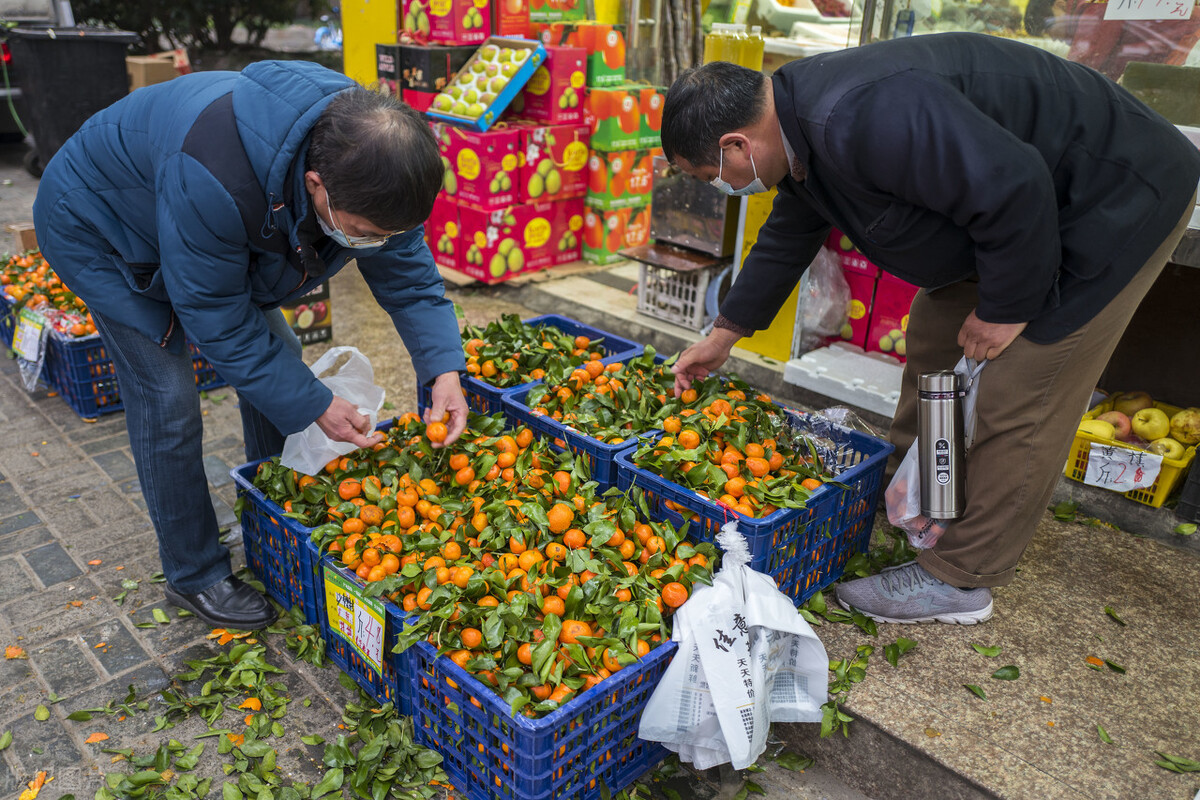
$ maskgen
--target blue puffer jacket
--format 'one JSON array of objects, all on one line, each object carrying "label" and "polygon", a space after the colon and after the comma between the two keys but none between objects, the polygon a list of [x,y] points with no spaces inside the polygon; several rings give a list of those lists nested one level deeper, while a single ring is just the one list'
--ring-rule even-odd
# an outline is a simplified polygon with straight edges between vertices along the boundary
[{"label": "blue puffer jacket", "polygon": [[259,185],[251,194],[262,192],[264,235],[287,236],[292,250],[299,246],[297,227],[311,214],[309,195],[303,184],[310,129],[334,95],[354,84],[345,76],[307,62],[260,62],[240,72],[197,73],[138,90],[92,118],[56,154],[45,171],[33,209],[44,255],[66,284],[103,317],[130,327],[177,353],[184,346],[179,324],[222,376],[286,434],[304,429],[326,410],[333,395],[269,332],[262,311],[302,295],[354,259],[379,303],[388,312],[411,354],[421,385],[442,373],[465,368],[456,320],[420,228],[391,239],[381,248],[346,250],[321,237],[324,274],[312,274],[279,252],[256,247],[230,190],[182,146],[195,121],[214,101],[231,93],[238,134]]}]

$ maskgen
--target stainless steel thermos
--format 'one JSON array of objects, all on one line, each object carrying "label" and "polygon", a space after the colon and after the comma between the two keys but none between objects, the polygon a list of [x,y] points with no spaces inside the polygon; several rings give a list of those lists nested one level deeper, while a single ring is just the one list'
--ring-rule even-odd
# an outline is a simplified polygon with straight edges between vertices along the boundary
[{"label": "stainless steel thermos", "polygon": [[932,519],[954,519],[962,514],[964,503],[964,430],[962,377],[954,370],[919,374],[918,382],[918,438],[921,486],[921,513]]}]

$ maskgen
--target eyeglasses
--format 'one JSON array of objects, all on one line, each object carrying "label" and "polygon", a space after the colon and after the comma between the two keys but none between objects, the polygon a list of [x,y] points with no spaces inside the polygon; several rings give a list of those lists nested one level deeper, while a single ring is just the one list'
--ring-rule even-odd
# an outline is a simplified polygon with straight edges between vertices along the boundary
[{"label": "eyeglasses", "polygon": [[[361,247],[372,247],[381,246],[387,242],[391,237],[402,235],[408,232],[408,229],[397,231],[380,236],[376,235],[370,236],[351,236],[345,232],[343,227],[338,220],[334,219],[338,229],[346,238],[351,245]],[[328,190],[326,190],[326,199],[332,217],[338,213],[333,209]]]}]

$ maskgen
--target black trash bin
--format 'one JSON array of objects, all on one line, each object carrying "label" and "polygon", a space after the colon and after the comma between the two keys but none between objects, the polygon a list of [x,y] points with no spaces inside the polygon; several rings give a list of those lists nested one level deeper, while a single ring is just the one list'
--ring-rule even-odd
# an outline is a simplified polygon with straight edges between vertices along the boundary
[{"label": "black trash bin", "polygon": [[125,58],[128,47],[140,41],[140,36],[126,31],[81,27],[15,27],[7,33],[14,60],[20,65],[22,72],[21,91],[28,110],[30,131],[34,141],[34,151],[26,161],[27,168],[36,176],[62,146],[91,116],[129,93]]}]

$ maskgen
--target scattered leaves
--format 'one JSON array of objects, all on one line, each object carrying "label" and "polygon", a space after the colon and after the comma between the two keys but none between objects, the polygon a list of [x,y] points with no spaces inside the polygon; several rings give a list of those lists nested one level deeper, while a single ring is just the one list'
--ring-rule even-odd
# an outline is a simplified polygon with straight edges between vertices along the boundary
[{"label": "scattered leaves", "polygon": [[93,744],[110,739],[109,735],[102,732],[94,732],[85,739],[85,744]]},{"label": "scattered leaves", "polygon": [[977,652],[985,656],[990,658],[998,656],[1002,651],[1002,646],[998,645],[992,646],[986,646],[975,643],[971,643],[971,647]]},{"label": "scattered leaves", "polygon": [[981,699],[986,700],[987,698],[983,689],[977,685],[973,684],[963,684],[963,686]]},{"label": "scattered leaves", "polygon": [[44,704],[39,704],[36,708],[34,714],[35,721],[43,722],[49,719],[50,715],[50,710]]},{"label": "scattered leaves", "polygon": [[1115,744],[1115,742],[1101,724],[1097,724],[1096,727],[1099,738],[1104,742],[1108,744]]},{"label": "scattered leaves", "polygon": [[1200,772],[1200,762],[1185,758],[1165,754],[1160,751],[1156,751],[1161,758],[1161,760],[1155,762],[1156,765],[1168,770],[1179,773],[1183,773]]},{"label": "scattered leaves", "polygon": [[1121,626],[1126,626],[1126,623],[1117,614],[1111,606],[1104,606],[1104,613]]},{"label": "scattered leaves", "polygon": [[913,649],[917,646],[917,641],[903,637],[899,637],[896,642],[885,646],[884,650],[885,660],[893,667],[897,667],[899,658]]},{"label": "scattered leaves", "polygon": [[991,675],[992,679],[1011,681],[1019,679],[1019,670],[1016,666],[1008,665],[997,670]]},{"label": "scattered leaves", "polygon": [[943,734],[941,731],[931,727],[927,727],[924,731],[925,735],[930,738],[934,738],[939,737]]},{"label": "scattered leaves", "polygon": [[152,611],[152,615],[155,621],[160,624],[170,624],[170,619],[164,610],[160,608],[154,608]]},{"label": "scattered leaves", "polygon": [[790,771],[802,771],[812,767],[815,762],[811,757],[806,756],[790,751],[785,750],[774,759],[776,764]]},{"label": "scattered leaves", "polygon": [[11,730],[6,730],[0,737],[0,752],[6,749],[11,745],[13,738]]}]

